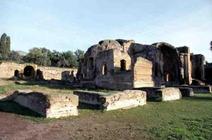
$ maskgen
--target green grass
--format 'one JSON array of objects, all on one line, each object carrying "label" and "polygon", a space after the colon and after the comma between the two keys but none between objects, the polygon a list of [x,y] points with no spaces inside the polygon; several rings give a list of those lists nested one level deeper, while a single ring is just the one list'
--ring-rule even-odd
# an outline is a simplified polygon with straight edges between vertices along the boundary
[{"label": "green grass", "polygon": [[2,94],[6,92],[4,87],[0,87],[0,94]]},{"label": "green grass", "polygon": [[112,111],[103,113],[96,111],[81,110],[81,115],[85,116],[89,114],[93,114],[97,116],[99,123],[110,121],[127,122],[133,125],[135,129],[140,129],[142,133],[146,133],[150,138],[154,139],[158,139],[165,140],[163,139],[178,140],[185,140],[190,139],[205,140],[212,139],[212,94],[199,94],[194,97],[186,98],[178,101],[168,102],[148,102],[147,105],[128,110],[124,110]]},{"label": "green grass", "polygon": [[[102,113],[102,112],[97,110],[83,109],[79,109],[80,115],[77,117],[73,117],[63,118],[60,120],[67,121],[71,121],[77,118],[78,119],[94,116],[96,119],[95,121],[101,124],[105,124],[109,121],[114,121],[122,123],[126,123],[131,125],[133,130],[142,133],[146,135],[151,139],[157,139],[166,140],[164,139],[173,140],[207,140],[212,139],[212,94],[197,94],[193,97],[184,98],[181,100],[169,102],[148,102],[147,105],[127,110],[123,110],[111,111]],[[6,112],[10,112],[18,114],[25,119],[28,119],[34,122],[39,123],[54,123],[55,119],[46,119],[41,117],[37,114],[25,108],[21,107],[14,103],[8,102],[4,102],[0,101],[0,111]],[[0,88],[0,93],[13,89],[34,88],[36,86],[26,86],[11,84]],[[35,88],[40,88],[39,86]]]}]

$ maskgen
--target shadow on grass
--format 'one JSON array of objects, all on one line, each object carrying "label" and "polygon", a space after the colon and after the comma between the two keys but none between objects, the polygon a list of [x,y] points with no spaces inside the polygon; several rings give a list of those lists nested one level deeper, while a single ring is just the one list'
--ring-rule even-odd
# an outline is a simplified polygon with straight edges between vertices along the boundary
[{"label": "shadow on grass", "polygon": [[19,104],[9,101],[0,101],[0,112],[4,112],[17,114],[25,116],[35,117],[39,118],[43,117],[41,115],[26,108],[19,105]]},{"label": "shadow on grass", "polygon": [[[30,81],[21,82],[17,81],[15,83],[16,85],[25,86],[39,86],[53,89],[60,90],[80,90],[78,89],[83,90],[96,90],[96,88],[94,87],[82,87],[78,84],[76,82],[76,84],[64,81],[58,80],[50,80],[34,81],[32,80]],[[104,89],[99,89],[100,91]]]},{"label": "shadow on grass", "polygon": [[199,101],[197,100],[202,101],[212,101],[212,95],[208,94],[206,95],[202,96],[204,95],[197,95],[190,97],[186,97],[183,99],[190,100],[194,100]]},{"label": "shadow on grass", "polygon": [[20,81],[15,82],[15,84],[25,86],[31,86],[38,85],[44,87],[55,89],[75,89],[70,85],[72,84],[68,84],[62,81],[56,80],[48,80],[40,81],[36,81],[30,80],[32,81],[25,81],[24,83],[18,82]]},{"label": "shadow on grass", "polygon": [[31,81],[19,82],[20,81],[15,82],[16,85],[25,86],[38,86],[45,87],[58,90],[89,90],[94,91],[92,90],[99,92],[110,92],[114,90],[112,90],[101,88],[93,87],[88,85],[83,87],[76,83],[75,84],[73,83],[68,82],[59,80],[47,80],[37,81],[29,80]]}]

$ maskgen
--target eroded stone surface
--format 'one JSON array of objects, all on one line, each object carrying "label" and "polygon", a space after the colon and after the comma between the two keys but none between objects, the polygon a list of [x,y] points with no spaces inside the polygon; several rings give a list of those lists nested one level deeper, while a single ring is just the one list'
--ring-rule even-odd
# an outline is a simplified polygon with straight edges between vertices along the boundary
[{"label": "eroded stone surface", "polygon": [[147,96],[148,100],[155,101],[169,101],[181,99],[182,95],[180,90],[178,89],[180,88],[142,88],[141,90],[145,91],[147,92]]},{"label": "eroded stone surface", "polygon": [[182,98],[181,92],[180,92],[179,88],[163,88],[156,91],[156,92],[162,95],[162,101],[168,101],[177,100]]},{"label": "eroded stone surface", "polygon": [[77,105],[78,107],[78,98],[76,95],[70,94],[60,94],[48,95],[44,93],[29,91],[31,90],[18,90],[20,91],[15,91],[14,94],[10,95],[11,96],[6,97],[6,100],[14,101],[15,102],[40,114],[45,117],[50,118],[57,118],[71,116],[77,116],[78,114]]},{"label": "eroded stone surface", "polygon": [[[24,79],[30,78],[32,79],[36,79],[38,78],[48,80],[54,79],[57,80],[63,80],[67,81],[71,80],[71,72],[76,73],[77,70],[76,69],[66,68],[48,67],[38,66],[34,64],[19,64],[12,62],[3,62],[1,63],[0,64],[0,72],[1,70],[0,78],[11,78],[15,76],[16,75]],[[26,67],[30,67],[32,69],[28,77],[25,74],[24,76],[24,71]],[[70,72],[67,74],[63,72],[65,72]],[[42,73],[42,75],[38,75],[41,73]]]},{"label": "eroded stone surface", "polygon": [[100,97],[102,98],[100,99],[105,101],[103,105],[103,106],[106,111],[120,109],[127,109],[139,106],[142,106],[146,104],[146,93],[142,91],[136,90],[124,90],[126,91],[116,93],[116,94]]},{"label": "eroded stone surface", "polygon": [[138,106],[141,106],[146,104],[146,92],[137,90],[132,90],[118,91],[114,92],[116,91],[106,93],[104,92],[85,91],[80,90],[82,91],[74,91],[74,95],[75,94],[79,96],[79,101],[86,104],[98,106],[98,108],[108,111],[111,110],[122,109],[126,109]]}]

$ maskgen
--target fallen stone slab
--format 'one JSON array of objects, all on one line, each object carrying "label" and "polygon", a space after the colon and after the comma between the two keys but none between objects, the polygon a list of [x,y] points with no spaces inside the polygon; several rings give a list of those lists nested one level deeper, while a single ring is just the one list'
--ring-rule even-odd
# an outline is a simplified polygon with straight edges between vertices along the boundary
[{"label": "fallen stone slab", "polygon": [[139,90],[146,91],[147,93],[147,100],[152,101],[169,101],[181,99],[182,96],[180,91],[179,88],[167,87],[169,88],[161,88],[149,87],[147,88],[142,88]]},{"label": "fallen stone slab", "polygon": [[78,108],[77,110],[78,102],[78,98],[76,95],[70,94],[59,94],[61,93],[51,95],[39,92],[35,92],[30,90],[17,90],[19,91],[15,91],[14,94],[13,94],[8,97],[6,97],[6,100],[11,101],[13,101],[24,107],[25,107],[47,118],[57,118],[71,116],[77,116],[78,114]]},{"label": "fallen stone slab", "polygon": [[79,102],[85,104],[97,106],[100,109],[107,111],[112,110],[123,109],[127,109],[139,106],[142,106],[146,104],[146,92],[137,90],[133,90],[117,91],[104,92],[100,92],[81,90],[77,90],[73,93],[78,96],[79,96]]}]

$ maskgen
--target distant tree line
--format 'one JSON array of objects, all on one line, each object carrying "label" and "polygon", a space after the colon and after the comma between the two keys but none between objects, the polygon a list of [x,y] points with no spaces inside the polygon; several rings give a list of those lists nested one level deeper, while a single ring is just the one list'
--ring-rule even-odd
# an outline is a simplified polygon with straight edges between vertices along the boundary
[{"label": "distant tree line", "polygon": [[43,66],[47,66],[62,67],[78,67],[78,61],[83,58],[84,54],[84,51],[80,50],[76,50],[75,52],[70,51],[62,52],[55,51],[51,51],[45,48],[38,48],[36,47],[31,49],[28,51],[30,52],[25,55],[21,55],[20,52],[14,51],[10,51],[7,56],[6,54],[5,56],[0,58],[2,60],[14,61],[18,63],[32,63]]},{"label": "distant tree line", "polygon": [[8,36],[5,33],[1,36],[0,41],[0,60],[10,61],[14,61],[18,63],[32,63],[37,64],[43,66],[65,67],[78,67],[78,63],[80,59],[82,59],[84,55],[84,51],[80,50],[79,49],[74,52],[70,51],[62,52],[55,51],[51,51],[48,49],[44,48],[40,48],[36,47],[29,50],[29,53],[25,54],[20,53],[22,52],[16,51],[10,51],[10,37]]}]

